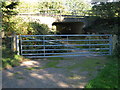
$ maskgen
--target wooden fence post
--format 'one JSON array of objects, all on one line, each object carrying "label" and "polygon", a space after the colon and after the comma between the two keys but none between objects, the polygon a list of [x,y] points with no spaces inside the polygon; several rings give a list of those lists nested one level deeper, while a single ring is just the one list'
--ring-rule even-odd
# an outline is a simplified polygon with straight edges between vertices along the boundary
[{"label": "wooden fence post", "polygon": [[117,35],[113,35],[113,40],[112,38],[113,42],[112,40],[113,44],[113,49],[114,51],[117,41],[118,43],[117,39]]},{"label": "wooden fence post", "polygon": [[20,55],[19,46],[19,35],[16,35],[16,47],[17,55]]},{"label": "wooden fence post", "polygon": [[16,49],[16,34],[14,32],[11,38],[12,40],[11,48],[13,52],[14,51],[15,53]]}]

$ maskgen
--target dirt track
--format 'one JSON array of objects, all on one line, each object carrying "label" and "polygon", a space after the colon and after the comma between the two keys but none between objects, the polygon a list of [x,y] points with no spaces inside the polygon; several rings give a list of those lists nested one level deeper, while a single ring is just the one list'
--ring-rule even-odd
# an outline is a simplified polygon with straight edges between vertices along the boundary
[{"label": "dirt track", "polygon": [[104,64],[108,62],[110,60],[108,60],[104,57],[70,57],[68,58],[64,58],[60,60],[56,60],[50,59],[51,60],[46,59],[34,60],[28,61],[21,63],[21,65],[17,67],[15,67],[11,69],[3,70],[3,88],[84,88],[84,87],[88,82],[89,80],[93,79],[104,66]]}]

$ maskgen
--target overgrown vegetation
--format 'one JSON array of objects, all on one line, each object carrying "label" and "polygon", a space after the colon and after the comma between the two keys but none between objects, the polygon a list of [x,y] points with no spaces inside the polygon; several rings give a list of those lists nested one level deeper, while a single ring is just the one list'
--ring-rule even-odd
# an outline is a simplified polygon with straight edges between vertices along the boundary
[{"label": "overgrown vegetation", "polygon": [[117,40],[115,48],[116,48],[113,53],[115,56],[120,57],[119,55],[120,51],[120,44],[119,46],[120,40],[120,22],[119,24],[120,18],[120,14],[119,12],[120,8],[119,3],[120,5],[120,1],[118,2],[101,2],[98,4],[93,5],[93,6],[89,13],[90,18],[88,18],[88,21],[92,22],[91,23],[91,24],[84,28],[85,32],[93,33],[108,34],[117,35]]},{"label": "overgrown vegetation", "polygon": [[5,47],[3,47],[2,50],[2,66],[3,68],[7,68],[7,69],[15,66],[19,66],[20,64],[20,62],[25,61],[25,58],[21,57],[23,56],[17,55],[16,54],[16,53],[9,49]]},{"label": "overgrown vegetation", "polygon": [[19,66],[20,65],[20,61],[21,62],[29,59],[25,59],[25,58],[21,56],[16,54],[18,52],[14,52],[11,48],[12,44],[11,46],[12,43],[10,42],[12,41],[10,37],[6,37],[8,38],[4,38],[2,42],[2,68],[10,68],[14,66]]},{"label": "overgrown vegetation", "polygon": [[86,88],[119,88],[118,81],[119,81],[118,72],[118,59],[116,58],[111,57],[113,58],[111,58],[110,56],[109,61],[106,65],[101,71],[96,78],[95,78],[89,82],[86,86]]}]

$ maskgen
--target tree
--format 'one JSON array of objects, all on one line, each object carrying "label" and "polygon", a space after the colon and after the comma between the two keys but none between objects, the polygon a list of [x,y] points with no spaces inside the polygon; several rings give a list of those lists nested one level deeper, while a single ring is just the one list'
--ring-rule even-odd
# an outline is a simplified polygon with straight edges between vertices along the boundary
[{"label": "tree", "polygon": [[71,11],[69,13],[73,15],[81,15],[82,16],[87,15],[87,13],[88,11],[86,10],[90,10],[91,6],[91,5],[83,0],[67,0],[66,4],[68,11]]},{"label": "tree", "polygon": [[19,5],[17,7],[17,11],[20,13],[32,13],[30,12],[34,13],[37,12],[38,8],[37,10],[38,3],[36,2],[33,3],[24,1],[20,1]]},{"label": "tree", "polygon": [[3,14],[2,19],[2,27],[6,34],[7,36],[8,33],[12,33],[14,28],[13,27],[15,23],[10,21],[10,20],[13,16],[17,14],[17,12],[15,10],[17,6],[19,3],[20,2],[16,2],[6,1],[7,2],[2,2],[1,11],[2,9],[2,16]]},{"label": "tree", "polygon": [[[117,34],[120,32],[118,31],[120,28],[120,22],[119,24],[120,16],[120,2],[102,2],[99,4],[97,4],[93,6],[91,11],[90,12],[90,18],[88,19],[93,19],[93,20],[92,24],[88,27],[86,28],[90,28],[96,30],[96,32],[106,33],[113,34]],[[98,29],[99,27],[99,31],[97,31]]]},{"label": "tree", "polygon": [[120,17],[120,2],[101,2],[101,3],[93,6],[91,12],[92,10],[92,15],[98,16],[102,18],[109,18],[116,17]]},{"label": "tree", "polygon": [[54,1],[50,0],[50,1],[39,2],[39,6],[38,7],[40,12],[42,13],[46,13],[47,15],[47,13],[56,14],[68,14],[72,15],[70,14],[75,15],[86,15],[87,14],[87,10],[91,9],[90,8],[90,4],[84,1],[80,0],[66,0],[66,2],[63,2],[59,0]]},{"label": "tree", "polygon": [[99,32],[107,34],[116,34],[118,38],[117,39],[118,43],[117,41],[115,52],[118,58],[119,56],[120,58],[120,53],[119,55],[120,51],[120,21],[119,23],[120,19],[120,1],[118,2],[102,2],[99,4],[97,4],[93,6],[91,11],[90,16],[94,16],[89,18],[95,19],[95,21],[88,27],[86,28],[90,29],[90,28],[94,30],[96,30],[96,32]]},{"label": "tree", "polygon": [[44,1],[46,2],[39,2],[38,8],[40,12],[40,13],[47,14],[60,14],[64,13],[65,6],[64,6],[62,2],[58,1],[54,2],[56,1],[48,1],[50,2]]}]

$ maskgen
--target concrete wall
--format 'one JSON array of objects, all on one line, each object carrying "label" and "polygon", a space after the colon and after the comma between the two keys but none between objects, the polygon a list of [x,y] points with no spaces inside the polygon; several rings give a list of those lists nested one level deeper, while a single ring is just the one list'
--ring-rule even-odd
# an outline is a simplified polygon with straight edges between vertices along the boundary
[{"label": "concrete wall", "polygon": [[25,22],[35,22],[35,21],[41,24],[47,24],[49,28],[52,28],[52,23],[56,21],[56,18],[52,17],[48,17],[38,16],[29,16],[31,15],[26,16],[22,15],[24,16],[20,15],[18,16],[22,17]]}]

